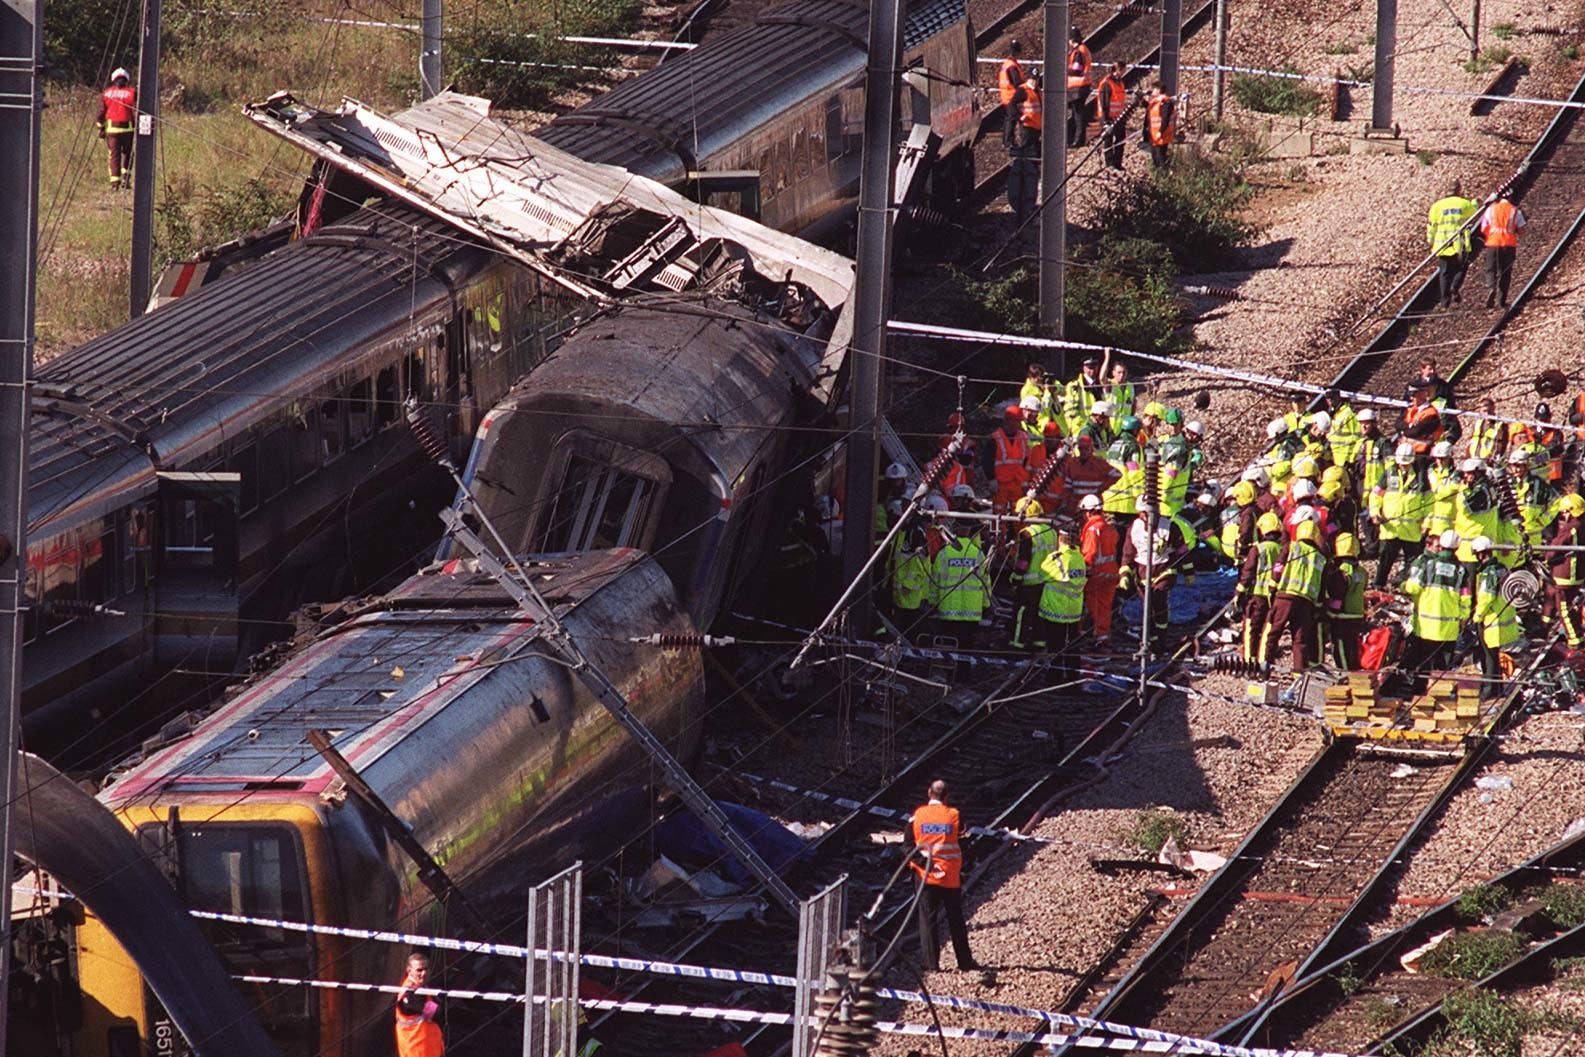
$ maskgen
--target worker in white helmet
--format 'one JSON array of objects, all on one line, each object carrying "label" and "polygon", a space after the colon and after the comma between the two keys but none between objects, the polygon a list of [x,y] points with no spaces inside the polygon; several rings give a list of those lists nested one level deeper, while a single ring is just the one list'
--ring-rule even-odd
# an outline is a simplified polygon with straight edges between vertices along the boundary
[{"label": "worker in white helmet", "polygon": [[1414,603],[1410,634],[1405,641],[1400,667],[1411,678],[1413,692],[1424,692],[1427,672],[1451,663],[1453,650],[1462,629],[1472,614],[1472,590],[1469,570],[1457,560],[1456,551],[1460,543],[1459,533],[1449,529],[1427,541],[1426,550],[1411,563],[1403,587]]},{"label": "worker in white helmet", "polygon": [[99,131],[107,144],[109,180],[112,189],[130,188],[132,176],[131,163],[135,120],[137,112],[137,91],[131,86],[128,70],[119,67],[111,73],[110,85],[103,89],[97,122]]}]

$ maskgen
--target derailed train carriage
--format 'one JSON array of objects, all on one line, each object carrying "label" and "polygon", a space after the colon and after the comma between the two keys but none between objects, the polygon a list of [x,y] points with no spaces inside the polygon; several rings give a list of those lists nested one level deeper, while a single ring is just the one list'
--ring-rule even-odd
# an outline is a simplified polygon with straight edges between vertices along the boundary
[{"label": "derailed train carriage", "polygon": [[[844,0],[796,0],[771,7],[747,25],[723,34],[690,51],[669,56],[660,66],[616,87],[536,131],[534,136],[586,160],[614,164],[760,220],[780,230],[816,237],[834,220],[847,215],[857,198],[863,122],[863,77],[867,56],[868,5]],[[964,0],[909,0],[904,28],[903,127],[926,124],[940,140],[930,179],[938,207],[959,200],[973,189],[973,143],[980,120],[973,30]]]},{"label": "derailed train carriage", "polygon": [[[645,754],[568,668],[548,656],[542,627],[497,584],[462,561],[417,575],[387,596],[346,604],[270,673],[255,678],[191,736],[116,775],[99,799],[135,832],[194,909],[293,921],[442,934],[457,928],[370,806],[357,798],[305,738],[319,729],[471,900],[520,889],[525,876],[551,872],[646,805],[640,793],[652,778]],[[620,688],[636,714],[680,756],[698,741],[704,679],[698,652],[633,646],[628,632],[688,635],[695,629],[663,570],[640,551],[614,550],[525,560],[525,568],[586,654]],[[79,964],[86,1009],[77,1052],[90,1055],[194,1052],[171,1027],[156,999],[113,937],[91,915],[79,931]],[[245,995],[285,1057],[388,1052],[391,1028],[388,997],[283,986],[245,985]],[[204,920],[202,926],[230,971],[302,979],[395,981],[405,952],[400,947]],[[95,893],[93,899],[138,900],[137,892]]]},{"label": "derailed train carriage", "polygon": [[[181,741],[129,768],[100,797],[170,865],[179,887],[198,909],[365,927],[448,931],[447,921],[417,879],[417,866],[386,837],[367,808],[348,797],[306,741],[308,729],[325,729],[355,768],[471,897],[542,876],[592,834],[626,831],[608,821],[654,779],[641,751],[565,668],[538,655],[539,628],[494,585],[454,558],[393,593],[351,607]],[[776,314],[704,297],[659,307],[617,307],[583,326],[488,416],[466,472],[514,551],[559,551],[529,567],[590,656],[620,686],[643,720],[685,755],[699,736],[703,686],[698,654],[628,641],[635,636],[690,633],[718,615],[759,561],[798,423],[819,403],[829,316],[817,301],[778,305]],[[384,999],[261,985],[248,993],[286,1054],[356,1054],[387,1044],[390,1023]],[[357,980],[396,979],[402,950],[281,931],[205,925],[234,971],[282,977]],[[80,1040],[82,1053],[114,1055],[172,1035],[137,973],[92,919],[80,932],[82,983],[90,1014]]]},{"label": "derailed train carriage", "polygon": [[409,397],[444,408],[450,441],[465,452],[480,413],[541,358],[575,302],[554,284],[407,205],[385,202],[364,208],[41,366],[36,377],[30,451],[23,716],[30,747],[56,750],[81,735],[85,717],[101,724],[157,674],[174,666],[225,673],[238,650],[238,619],[281,618],[296,601],[339,597],[362,588],[437,534],[430,516],[451,495],[445,476],[426,464],[402,424],[401,405]]}]

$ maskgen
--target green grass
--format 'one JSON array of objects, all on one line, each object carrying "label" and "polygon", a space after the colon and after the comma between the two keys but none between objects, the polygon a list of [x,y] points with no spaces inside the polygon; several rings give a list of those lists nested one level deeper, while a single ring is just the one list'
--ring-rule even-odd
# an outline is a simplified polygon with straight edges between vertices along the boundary
[{"label": "green grass", "polygon": [[1528,947],[1524,939],[1507,932],[1487,931],[1455,934],[1427,953],[1422,962],[1422,971],[1428,975],[1473,980],[1481,979],[1518,958]]},{"label": "green grass", "polygon": [[1175,839],[1181,844],[1186,836],[1186,829],[1181,818],[1169,809],[1142,809],[1136,813],[1133,827],[1128,837],[1129,841],[1152,855],[1159,853],[1169,839]]},{"label": "green grass", "polygon": [[[195,0],[173,5],[167,0],[157,195],[160,246],[179,255],[248,230],[260,220],[259,203],[288,209],[307,170],[306,156],[269,136],[240,114],[239,105],[285,89],[310,103],[336,105],[344,92],[386,109],[400,108],[413,101],[396,72],[416,68],[416,39],[403,32],[312,23],[298,16],[346,14],[345,8],[303,0],[280,6],[261,19],[201,17]],[[44,358],[126,321],[132,194],[108,189],[106,151],[93,126],[98,104],[98,87],[50,81],[43,120],[37,355]],[[165,218],[182,212],[194,223],[186,238],[174,237]],[[59,0],[59,8],[76,9],[84,0]],[[104,48],[81,44],[98,56]],[[156,254],[155,276],[165,261]]]},{"label": "green grass", "polygon": [[[1243,74],[1232,77],[1230,88],[1234,97],[1245,108],[1263,113],[1294,116],[1311,116],[1319,109],[1320,94],[1296,78]],[[1297,75],[1297,68],[1285,66],[1279,72]]]},{"label": "green grass", "polygon": [[1324,53],[1330,55],[1351,55],[1357,53],[1358,48],[1352,41],[1346,40],[1327,43],[1323,49]]},{"label": "green grass", "polygon": [[1418,162],[1422,165],[1427,167],[1431,166],[1437,161],[1439,156],[1438,152],[1433,151],[1426,149],[1417,150],[1415,155]]},{"label": "green grass", "polygon": [[1491,45],[1481,50],[1480,54],[1462,64],[1462,68],[1468,73],[1475,74],[1487,73],[1506,62],[1513,56],[1512,50],[1504,45]]},{"label": "green grass", "polygon": [[1585,923],[1585,886],[1556,884],[1548,887],[1541,897],[1543,908],[1549,920],[1560,929],[1571,929]]},{"label": "green grass", "polygon": [[1514,896],[1507,889],[1489,884],[1478,884],[1463,891],[1456,900],[1456,909],[1460,917],[1467,922],[1476,923],[1491,917],[1512,905]]},{"label": "green grass", "polygon": [[1580,54],[1580,48],[1576,45],[1571,44],[1561,48],[1561,54],[1564,59],[1571,62],[1579,60]]},{"label": "green grass", "polygon": [[1514,23],[1510,22],[1499,22],[1494,24],[1491,28],[1492,33],[1500,40],[1508,40],[1515,36],[1517,31]]}]

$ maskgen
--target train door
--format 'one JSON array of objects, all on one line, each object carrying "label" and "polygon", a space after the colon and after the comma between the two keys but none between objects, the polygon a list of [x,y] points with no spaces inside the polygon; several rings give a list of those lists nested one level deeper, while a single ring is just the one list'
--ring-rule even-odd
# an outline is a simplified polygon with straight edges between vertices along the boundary
[{"label": "train door", "polygon": [[237,530],[241,475],[234,472],[159,472],[158,559],[159,575],[155,582],[157,648],[163,663],[197,664],[213,672],[216,664],[229,666],[236,654],[238,602],[238,544]]}]

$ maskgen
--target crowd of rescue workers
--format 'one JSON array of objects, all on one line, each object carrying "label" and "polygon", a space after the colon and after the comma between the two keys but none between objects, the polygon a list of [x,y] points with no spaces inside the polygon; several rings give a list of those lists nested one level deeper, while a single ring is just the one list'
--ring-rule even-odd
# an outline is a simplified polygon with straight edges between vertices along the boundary
[{"label": "crowd of rescue workers", "polygon": [[[962,413],[953,413],[938,444],[951,457],[944,475],[890,544],[886,565],[888,615],[905,634],[934,633],[938,646],[1046,652],[1060,676],[1079,677],[1078,646],[1088,658],[1132,650],[1141,631],[1116,620],[1122,599],[1150,588],[1149,637],[1167,630],[1172,592],[1211,567],[1238,569],[1232,609],[1244,662],[1268,673],[1288,643],[1294,673],[1326,660],[1348,670],[1396,667],[1414,688],[1427,672],[1477,659],[1487,696],[1499,694],[1519,646],[1556,626],[1571,652],[1582,642],[1580,602],[1585,573],[1585,505],[1578,480],[1585,441],[1585,393],[1575,399],[1567,429],[1540,403],[1531,421],[1503,420],[1488,396],[1473,414],[1456,410],[1453,388],[1427,359],[1403,396],[1407,407],[1355,407],[1344,395],[1328,390],[1312,404],[1300,397],[1265,429],[1266,449],[1230,484],[1205,479],[1204,425],[1178,408],[1139,396],[1123,363],[1092,355],[1065,385],[1032,363],[1018,399],[1007,401],[998,426],[981,440],[966,438]],[[887,469],[874,529],[883,539],[912,489],[907,469],[895,463]],[[1537,604],[1522,612],[1504,583],[1518,567],[1532,572]]]}]

